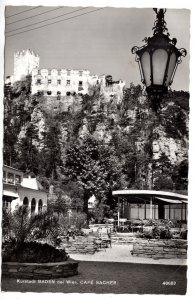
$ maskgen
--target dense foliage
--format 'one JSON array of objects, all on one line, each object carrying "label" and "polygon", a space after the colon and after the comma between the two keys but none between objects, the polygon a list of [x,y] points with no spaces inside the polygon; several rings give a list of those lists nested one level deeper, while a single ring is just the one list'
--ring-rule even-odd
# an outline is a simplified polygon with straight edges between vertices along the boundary
[{"label": "dense foliage", "polygon": [[[53,204],[58,212],[66,211],[70,208],[82,210],[88,215],[87,202],[90,196],[95,195],[97,202],[97,208],[100,218],[106,214],[109,218],[115,212],[116,204],[112,197],[112,190],[117,189],[130,188],[147,189],[151,188],[160,189],[187,189],[187,177],[188,172],[187,155],[189,96],[188,92],[178,91],[170,92],[163,100],[158,114],[154,114],[146,97],[140,85],[136,86],[131,83],[130,87],[125,89],[123,98],[120,103],[115,96],[108,100],[103,94],[99,85],[90,88],[90,94],[80,97],[81,103],[77,107],[73,106],[66,111],[60,111],[56,113],[51,109],[42,107],[43,94],[31,95],[31,78],[27,76],[26,80],[17,82],[12,86],[5,86],[4,113],[4,163],[20,169],[26,173],[33,172],[39,179],[43,186],[47,189],[53,184],[57,200]],[[168,154],[162,151],[159,159],[154,159],[153,152],[153,143],[163,137],[165,139],[176,142],[183,147],[179,156],[173,162]],[[98,217],[98,213],[94,211],[94,217]]]}]

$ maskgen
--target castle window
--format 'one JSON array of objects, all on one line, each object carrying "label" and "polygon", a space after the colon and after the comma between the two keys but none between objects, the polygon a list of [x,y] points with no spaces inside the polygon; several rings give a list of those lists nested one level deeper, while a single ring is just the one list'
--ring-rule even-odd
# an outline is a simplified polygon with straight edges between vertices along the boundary
[{"label": "castle window", "polygon": [[70,80],[67,80],[66,83],[68,85],[70,85]]},{"label": "castle window", "polygon": [[41,79],[37,79],[37,84],[41,84]]},{"label": "castle window", "polygon": [[82,76],[83,75],[83,71],[79,71],[79,76]]},{"label": "castle window", "polygon": [[67,94],[65,95],[70,96],[70,92],[69,91],[65,93]]},{"label": "castle window", "polygon": [[52,92],[51,91],[47,91],[47,95],[52,95]]},{"label": "castle window", "polygon": [[57,91],[57,100],[60,100],[61,98],[61,92],[59,91]]},{"label": "castle window", "polygon": [[61,80],[57,80],[57,82],[60,86],[61,83]]},{"label": "castle window", "polygon": [[96,83],[99,84],[99,80],[98,79]]},{"label": "castle window", "polygon": [[79,81],[79,86],[82,86],[83,84],[83,82],[81,81]]},{"label": "castle window", "polygon": [[51,84],[51,79],[48,79],[48,84]]}]

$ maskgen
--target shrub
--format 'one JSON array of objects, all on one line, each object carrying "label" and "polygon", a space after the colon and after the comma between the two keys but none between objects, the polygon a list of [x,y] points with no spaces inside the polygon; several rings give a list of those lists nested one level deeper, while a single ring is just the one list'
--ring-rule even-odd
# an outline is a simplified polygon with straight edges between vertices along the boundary
[{"label": "shrub", "polygon": [[[36,258],[40,260],[39,257],[39,252],[41,248],[45,249],[45,253],[47,253],[49,258],[53,259],[55,246],[58,246],[60,241],[59,238],[60,228],[59,223],[57,218],[51,214],[47,212],[36,215],[30,215],[29,210],[24,207],[19,207],[12,213],[3,212],[3,220],[2,224],[3,238],[2,251],[4,255],[4,258],[8,256],[9,258],[16,257],[18,261],[20,257],[22,260],[27,259],[28,255],[31,258],[30,245],[32,246],[32,255],[37,263]],[[35,240],[45,240],[51,244],[50,247],[54,246],[52,251],[52,248],[48,248],[50,245],[44,246],[39,243],[33,244]],[[56,248],[56,257],[62,257],[58,255],[58,251]],[[51,249],[51,255],[48,253],[47,249]],[[63,260],[65,258],[64,253],[62,256]]]},{"label": "shrub", "polygon": [[12,246],[11,244],[4,245],[2,253],[2,259],[5,263],[5,261],[18,262],[41,263],[54,262],[66,261],[68,257],[67,252],[66,254],[65,250],[59,249],[47,244],[43,244],[35,242],[25,242],[21,245],[17,245],[12,242]]},{"label": "shrub", "polygon": [[149,231],[144,230],[143,233],[141,233],[137,234],[137,238],[138,237],[149,239],[170,239],[172,238],[172,234],[170,231],[170,229],[173,224],[168,220],[147,220],[149,221],[144,224],[151,227],[151,230]]},{"label": "shrub", "polygon": [[85,213],[77,212],[73,212],[68,216],[61,215],[59,218],[60,230],[60,235],[66,235],[69,229],[71,228],[72,233],[75,235],[80,235],[81,233],[81,228],[85,226],[86,222],[86,215]]}]

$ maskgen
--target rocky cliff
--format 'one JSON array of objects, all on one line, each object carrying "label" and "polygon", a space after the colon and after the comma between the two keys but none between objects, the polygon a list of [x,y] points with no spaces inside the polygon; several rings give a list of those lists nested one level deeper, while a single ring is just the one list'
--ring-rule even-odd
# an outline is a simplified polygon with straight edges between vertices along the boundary
[{"label": "rocky cliff", "polygon": [[[81,142],[87,135],[91,135],[98,142],[115,148],[116,154],[120,160],[122,168],[127,180],[126,186],[130,188],[136,186],[140,188],[151,188],[151,166],[158,172],[152,172],[154,176],[166,176],[179,187],[184,188],[179,179],[174,177],[173,173],[180,170],[180,165],[187,160],[188,146],[188,109],[189,94],[185,92],[171,92],[162,100],[161,107],[157,113],[152,111],[149,100],[143,92],[141,86],[136,86],[132,84],[122,92],[116,90],[115,86],[104,88],[100,86],[92,88],[89,95],[70,95],[59,100],[39,94],[31,95],[28,83],[19,81],[14,87],[5,87],[5,115],[4,124],[5,128],[4,151],[4,162],[20,168],[26,171],[33,168],[34,172],[40,175],[40,168],[34,166],[33,160],[38,159],[41,165],[47,166],[48,160],[56,160],[50,170],[41,176],[50,177],[52,168],[59,169],[66,157],[66,150],[73,141],[77,140]],[[171,167],[166,169],[162,167],[165,158]],[[31,155],[31,160],[25,158]],[[152,182],[155,184],[155,178]]]}]

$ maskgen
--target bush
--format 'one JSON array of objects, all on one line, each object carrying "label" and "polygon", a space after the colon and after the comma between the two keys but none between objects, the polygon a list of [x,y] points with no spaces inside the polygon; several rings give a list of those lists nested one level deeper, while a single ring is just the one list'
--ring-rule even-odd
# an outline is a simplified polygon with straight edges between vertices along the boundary
[{"label": "bush", "polygon": [[[169,220],[162,220],[164,221],[158,220],[148,220],[147,225],[151,227],[151,230],[149,231],[145,231],[142,233],[137,234],[137,238],[138,237],[149,239],[170,239],[172,238],[172,234],[170,231],[170,229],[172,225]],[[170,222],[170,226],[169,224]]]},{"label": "bush", "polygon": [[12,262],[18,262],[37,263],[58,262],[62,261],[66,261],[68,258],[68,256],[65,250],[59,249],[47,244],[43,244],[35,242],[24,242],[23,244],[17,245],[12,242],[11,243],[3,244],[2,258],[3,262],[9,261]]},{"label": "bush", "polygon": [[[59,237],[60,229],[58,219],[54,215],[47,212],[42,213],[37,215],[30,215],[30,211],[23,206],[19,207],[12,213],[3,212],[3,220],[2,225],[3,237],[2,252],[3,260],[5,261],[12,260],[10,261],[33,262],[52,262],[59,261],[67,259],[67,255],[64,250],[61,250],[54,248],[59,245],[61,241]],[[45,244],[35,242],[35,240],[47,241]]]},{"label": "bush", "polygon": [[71,216],[66,216],[62,215],[59,217],[60,229],[60,235],[67,235],[68,230],[71,229],[71,230],[74,234],[75,235],[80,235],[81,233],[81,228],[83,228],[85,226],[86,222],[86,215],[85,213],[77,212],[73,212],[69,215]]}]

